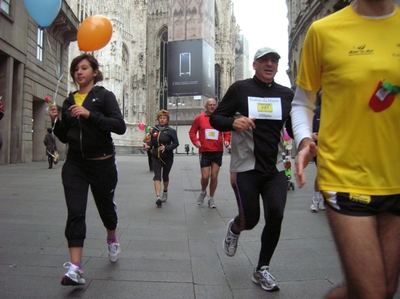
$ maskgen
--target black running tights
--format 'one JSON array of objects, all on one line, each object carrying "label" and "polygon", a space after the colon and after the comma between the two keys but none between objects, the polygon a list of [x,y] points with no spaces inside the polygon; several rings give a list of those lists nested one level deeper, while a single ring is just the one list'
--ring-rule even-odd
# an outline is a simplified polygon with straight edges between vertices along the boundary
[{"label": "black running tights", "polygon": [[263,266],[269,266],[270,261],[280,238],[281,227],[286,203],[287,191],[287,180],[284,171],[278,172],[274,174],[264,174],[258,171],[253,170],[248,172],[233,173],[232,187],[233,187],[237,201],[239,211],[239,215],[235,217],[235,222],[240,231],[253,229],[259,221],[260,215],[260,195],[263,203],[265,225],[261,237],[261,247],[257,269]]}]

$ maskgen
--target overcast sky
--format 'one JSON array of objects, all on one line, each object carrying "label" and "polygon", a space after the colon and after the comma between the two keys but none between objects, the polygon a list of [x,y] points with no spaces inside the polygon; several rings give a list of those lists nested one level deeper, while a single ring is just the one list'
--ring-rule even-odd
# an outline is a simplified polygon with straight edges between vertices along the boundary
[{"label": "overcast sky", "polygon": [[279,64],[278,72],[275,78],[277,83],[290,87],[290,82],[286,73],[288,66],[288,28],[287,9],[285,0],[234,0],[234,11],[237,23],[240,26],[241,32],[247,39],[249,43],[249,52],[250,64],[252,64],[254,55],[258,48],[267,46],[275,49],[281,56]]}]

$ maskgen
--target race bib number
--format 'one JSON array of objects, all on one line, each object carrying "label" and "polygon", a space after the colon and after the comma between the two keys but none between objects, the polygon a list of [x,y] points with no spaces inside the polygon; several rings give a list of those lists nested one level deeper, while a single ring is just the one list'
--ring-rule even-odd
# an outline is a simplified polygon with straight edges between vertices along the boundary
[{"label": "race bib number", "polygon": [[248,97],[249,118],[263,119],[278,120],[282,120],[282,113],[281,98],[268,98],[252,97]]},{"label": "race bib number", "polygon": [[214,129],[206,129],[205,132],[205,138],[209,140],[218,140],[219,135],[219,131],[218,131]]}]

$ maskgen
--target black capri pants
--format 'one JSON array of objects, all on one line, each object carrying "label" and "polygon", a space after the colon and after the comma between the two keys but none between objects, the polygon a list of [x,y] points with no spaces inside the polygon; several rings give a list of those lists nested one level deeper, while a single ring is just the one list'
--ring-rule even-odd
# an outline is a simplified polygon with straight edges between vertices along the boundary
[{"label": "black capri pants", "polygon": [[153,156],[152,165],[154,173],[153,181],[157,180],[161,181],[161,177],[164,183],[169,181],[169,174],[171,170],[173,163],[174,159],[173,155],[172,157],[160,158],[163,160],[161,162],[158,158],[158,157]]},{"label": "black capri pants", "polygon": [[68,213],[67,222],[65,230],[65,236],[68,242],[68,247],[83,247],[84,241],[86,237],[86,214],[89,185],[98,211],[105,228],[109,230],[116,230],[118,220],[116,206],[114,201],[115,191],[118,179],[118,173],[115,158],[114,156],[105,160],[76,160],[68,158],[65,162],[62,169],[62,178],[64,189],[65,197]]}]

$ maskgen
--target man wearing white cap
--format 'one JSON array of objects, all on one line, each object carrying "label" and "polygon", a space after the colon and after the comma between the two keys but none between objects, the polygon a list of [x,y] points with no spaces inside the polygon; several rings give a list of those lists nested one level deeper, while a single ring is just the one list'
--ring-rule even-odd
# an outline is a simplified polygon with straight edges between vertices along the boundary
[{"label": "man wearing white cap", "polygon": [[231,182],[237,201],[239,214],[229,222],[227,234],[223,243],[225,253],[229,256],[234,256],[236,252],[240,233],[244,230],[252,230],[257,224],[260,217],[260,206],[259,201],[260,195],[263,203],[265,224],[261,237],[261,248],[258,261],[252,276],[252,281],[258,284],[266,291],[274,291],[279,290],[278,284],[269,271],[270,261],[279,240],[287,193],[287,181],[284,170],[281,154],[283,150],[283,129],[289,117],[293,95],[291,89],[278,84],[273,80],[277,71],[280,55],[273,48],[265,47],[259,49],[254,56],[253,67],[255,74],[253,78],[235,82],[229,88],[218,107],[210,117],[210,124],[219,131],[231,131],[231,162],[230,166]]}]

